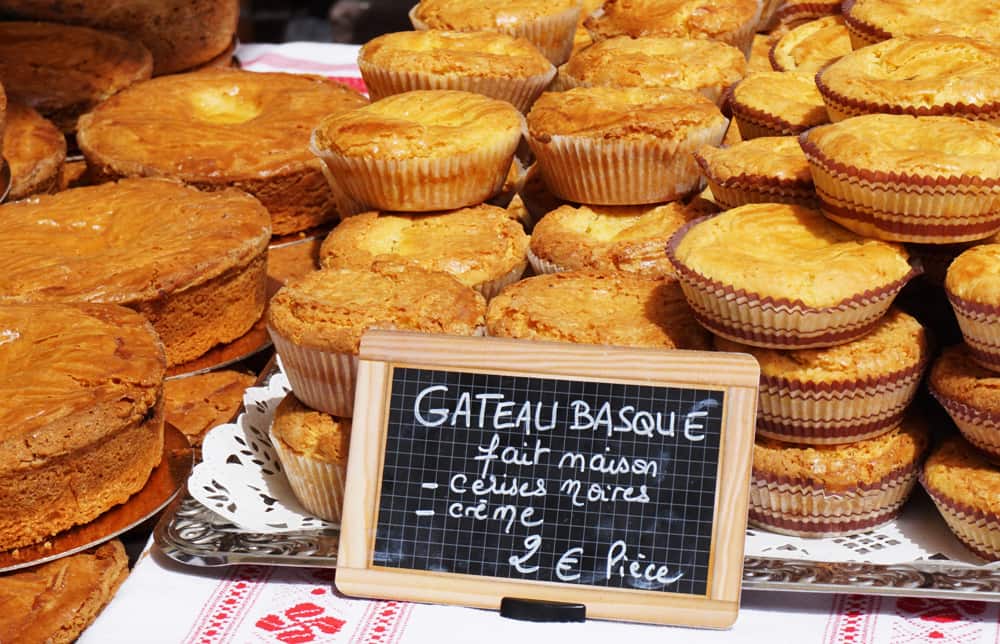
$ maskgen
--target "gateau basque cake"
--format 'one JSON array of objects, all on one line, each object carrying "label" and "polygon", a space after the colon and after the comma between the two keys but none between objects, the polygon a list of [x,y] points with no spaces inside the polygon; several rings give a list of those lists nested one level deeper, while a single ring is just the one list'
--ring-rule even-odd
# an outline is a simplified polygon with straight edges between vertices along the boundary
[{"label": "gateau basque cake", "polygon": [[801,72],[772,72],[752,73],[733,87],[729,103],[735,123],[743,141],[760,137],[796,135],[812,127],[829,122],[823,100],[815,84],[812,74]]},{"label": "gateau basque cake", "polygon": [[818,206],[808,163],[795,136],[779,137],[760,137],[719,148],[706,145],[695,152],[695,158],[708,182],[714,200],[723,208],[733,208],[750,203],[789,203],[812,207]]},{"label": "gateau basque cake", "polygon": [[112,507],[123,502],[144,486],[153,467],[160,461],[163,444],[162,386],[165,364],[163,348],[151,326],[142,316],[123,307],[103,304],[4,304],[0,304],[0,495],[5,509],[0,516],[0,549],[6,550],[34,543],[71,527],[89,522]]},{"label": "gateau basque cake", "polygon": [[946,348],[933,364],[929,377],[929,390],[942,405],[966,439],[989,459],[1000,464],[1000,374],[977,363],[975,353],[966,345],[960,344]]},{"label": "gateau basque cake", "polygon": [[67,149],[65,137],[54,125],[31,108],[19,103],[8,104],[6,130],[0,136],[0,152],[10,166],[12,182],[8,200],[13,201],[35,194],[56,192],[59,188]]},{"label": "gateau basque cake", "polygon": [[152,53],[155,75],[178,72],[199,66],[219,55],[231,45],[239,16],[239,0],[45,0],[0,0],[0,11],[9,12],[33,20],[45,20],[86,26],[101,30],[125,34],[143,43]]},{"label": "gateau basque cake", "polygon": [[373,102],[390,95],[414,90],[447,89],[469,91],[509,102],[524,113],[555,76],[556,69],[529,40],[502,33],[486,31],[475,32],[415,31],[384,34],[364,44],[358,54],[358,65]]},{"label": "gateau basque cake", "polygon": [[773,68],[778,71],[794,71],[814,73],[852,51],[849,34],[841,16],[828,16],[796,27],[779,39],[771,49],[770,60]]},{"label": "gateau basque cake", "polygon": [[91,187],[79,188],[0,206],[0,217],[10,228],[0,240],[0,303],[53,301],[66,302],[106,302],[126,305],[146,315],[164,342],[169,366],[193,360],[215,345],[241,337],[261,316],[265,304],[266,252],[270,234],[267,212],[254,198],[235,190],[205,193],[179,183],[161,179],[133,179]]},{"label": "gateau basque cake", "polygon": [[422,0],[410,10],[411,23],[418,30],[477,31],[498,31],[530,40],[555,66],[568,60],[573,45],[575,30],[582,8],[579,0]]},{"label": "gateau basque cake", "polygon": [[220,370],[207,373],[165,380],[164,389],[164,421],[183,433],[191,445],[201,445],[205,434],[214,427],[232,421],[242,404],[245,390],[254,385],[256,379],[253,375],[231,370]]},{"label": "gateau basque cake", "polygon": [[235,70],[208,70],[200,72],[158,78],[121,92],[81,119],[77,140],[93,175],[101,180],[144,176],[174,178],[204,190],[221,190],[235,187],[257,197],[270,213],[273,233],[278,235],[309,229],[337,217],[337,196],[331,192],[318,160],[308,151],[310,133],[323,117],[367,105],[366,98],[344,85],[313,76],[277,73],[258,73]]},{"label": "gateau basque cake", "polygon": [[792,204],[749,204],[686,225],[671,238],[667,251],[686,295],[700,322],[714,333],[734,341],[767,348],[820,348],[848,342],[869,333],[888,309],[895,295],[918,272],[909,265],[906,250],[900,245],[864,238],[830,221],[817,211]]},{"label": "gateau basque cake", "polygon": [[932,35],[939,34],[973,38],[996,42],[1000,36],[1000,5],[994,0],[965,0],[959,4],[937,1],[887,0],[844,0],[843,11],[854,49],[858,49],[894,37]]},{"label": "gateau basque cake", "polygon": [[0,22],[0,79],[10,100],[26,104],[54,122],[63,132],[71,133],[76,130],[78,118],[95,107],[102,101],[135,83],[149,78],[152,72],[152,59],[149,51],[140,43],[114,34],[87,28],[50,23],[30,22]]},{"label": "gateau basque cake", "polygon": [[954,259],[947,270],[944,286],[966,343],[974,360],[984,367],[1000,373],[1000,243],[985,243],[965,250]]}]

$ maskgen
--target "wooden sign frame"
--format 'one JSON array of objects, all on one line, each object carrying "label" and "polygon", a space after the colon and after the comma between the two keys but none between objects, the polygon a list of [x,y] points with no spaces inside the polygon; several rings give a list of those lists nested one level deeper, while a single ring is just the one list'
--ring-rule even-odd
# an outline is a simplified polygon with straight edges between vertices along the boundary
[{"label": "wooden sign frame", "polygon": [[[503,597],[586,604],[587,617],[654,623],[720,628],[730,627],[738,616],[759,374],[759,364],[747,354],[652,350],[490,338],[472,338],[389,331],[372,331],[363,336],[335,584],[346,595],[460,605],[498,610]],[[388,417],[388,403],[394,366],[587,380],[609,383],[640,384],[686,388],[709,387],[725,391],[707,594],[703,596],[566,583],[384,567],[373,564]]]}]

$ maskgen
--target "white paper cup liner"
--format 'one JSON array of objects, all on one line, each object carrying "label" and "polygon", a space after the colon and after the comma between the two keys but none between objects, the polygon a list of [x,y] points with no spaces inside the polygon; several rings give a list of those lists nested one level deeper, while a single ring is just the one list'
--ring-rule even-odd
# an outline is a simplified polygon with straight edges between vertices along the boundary
[{"label": "white paper cup liner", "polygon": [[498,278],[475,286],[474,288],[488,301],[500,293],[505,287],[518,281],[524,273],[528,263],[526,261],[521,263],[506,274]]},{"label": "white paper cup liner", "polygon": [[352,417],[358,366],[358,357],[353,354],[331,352],[296,344],[281,335],[269,326],[268,329],[276,351],[281,359],[293,391],[297,398],[307,406],[330,415],[347,418]]},{"label": "white paper cup liner", "polygon": [[292,490],[298,500],[306,510],[318,517],[333,522],[340,522],[342,509],[344,488],[346,481],[346,463],[328,463],[301,455],[284,445],[282,441],[269,432],[271,442],[281,462]]},{"label": "white paper cup liner", "polygon": [[529,247],[528,252],[528,260],[533,270],[536,275],[564,272],[568,269],[548,260],[538,257]]}]

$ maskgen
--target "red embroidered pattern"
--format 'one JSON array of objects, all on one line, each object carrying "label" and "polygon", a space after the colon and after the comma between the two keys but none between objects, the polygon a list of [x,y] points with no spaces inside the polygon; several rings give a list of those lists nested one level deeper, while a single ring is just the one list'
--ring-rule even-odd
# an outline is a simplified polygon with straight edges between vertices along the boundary
[{"label": "red embroidered pattern", "polygon": [[895,614],[900,618],[893,623],[891,643],[896,644],[919,642],[937,642],[943,644],[958,644],[970,642],[979,642],[984,626],[987,608],[984,603],[972,601],[958,601],[917,598],[902,598],[896,602]]},{"label": "red embroidered pattern", "polygon": [[[340,619],[325,615],[325,609],[311,602],[303,602],[283,611],[282,615],[270,614],[260,619],[255,623],[256,627],[273,634],[275,639],[286,644],[302,644],[316,640],[316,632],[328,635],[332,635],[338,633],[346,622]],[[323,595],[322,589],[315,589],[312,594]],[[322,591],[317,594],[316,590]]]},{"label": "red embroidered pattern", "polygon": [[849,595],[837,595],[834,601],[830,618],[828,622],[823,642],[842,644],[859,644],[869,641],[882,600],[875,596]]},{"label": "red embroidered pattern", "polygon": [[392,601],[378,601],[370,604],[360,625],[351,638],[351,642],[378,644],[392,644],[398,642],[412,611],[412,605],[404,602]]},{"label": "red embroidered pattern", "polygon": [[215,591],[194,623],[184,642],[192,644],[217,644],[224,641],[231,632],[240,622],[243,615],[253,603],[253,599],[259,594],[272,573],[272,569],[260,566],[239,566],[233,568],[225,580],[219,584]]}]

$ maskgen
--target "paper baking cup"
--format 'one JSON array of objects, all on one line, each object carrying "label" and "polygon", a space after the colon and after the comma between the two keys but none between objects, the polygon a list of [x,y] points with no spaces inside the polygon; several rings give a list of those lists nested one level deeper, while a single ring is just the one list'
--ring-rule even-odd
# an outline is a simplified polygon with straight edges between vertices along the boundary
[{"label": "paper baking cup", "polygon": [[865,22],[850,14],[857,0],[845,0],[841,9],[849,35],[852,47],[855,50],[892,38],[892,34],[880,28]]},{"label": "paper baking cup", "polygon": [[776,23],[776,16],[779,8],[782,4],[782,0],[763,0],[760,15],[756,26],[755,31],[769,31],[773,23]]},{"label": "paper baking cup", "polygon": [[992,305],[977,303],[961,298],[948,290],[948,297],[973,360],[985,368],[1000,373],[1000,307]]},{"label": "paper baking cup", "polygon": [[[555,65],[560,65],[569,59],[572,49],[576,27],[582,8],[580,4],[562,12],[549,16],[539,17],[529,21],[518,21],[511,24],[498,25],[484,30],[506,33],[516,37],[523,37],[531,42]],[[433,28],[416,16],[416,10],[419,5],[413,5],[408,14],[411,22],[416,30],[429,30]],[[485,29],[477,28],[462,29],[461,27],[449,26],[451,30],[468,31],[479,31]]]},{"label": "paper baking cup", "polygon": [[461,153],[442,158],[379,159],[344,155],[316,147],[315,132],[311,142],[311,149],[329,169],[326,175],[331,182],[331,188],[362,208],[414,212],[456,209],[484,202],[500,191],[504,183],[520,137],[512,137],[467,153]]},{"label": "paper baking cup", "polygon": [[827,382],[812,382],[762,376],[759,389],[757,434],[795,444],[842,444],[873,438],[888,432],[898,425],[906,408],[915,396],[925,365],[924,361],[910,368],[873,378]]},{"label": "paper baking cup", "polygon": [[521,78],[463,76],[389,70],[359,59],[358,65],[373,102],[389,96],[416,90],[461,90],[479,94],[505,101],[512,104],[522,112],[527,112],[538,97],[546,88],[555,76],[556,72],[554,67],[544,73]]},{"label": "paper baking cup", "polygon": [[722,34],[711,38],[732,45],[741,51],[746,59],[749,59],[752,48],[753,38],[756,33],[762,10],[762,0],[758,0],[758,7],[757,11],[753,17],[732,33]]},{"label": "paper baking cup", "polygon": [[738,127],[742,140],[748,140],[763,137],[798,135],[816,124],[794,124],[779,116],[738,102],[735,98],[731,98],[729,103],[732,111],[733,119]]},{"label": "paper baking cup", "polygon": [[308,512],[320,518],[333,522],[340,523],[346,477],[346,463],[329,463],[300,455],[288,447],[270,431],[269,437],[283,467],[289,483],[295,496]]},{"label": "paper baking cup", "polygon": [[929,484],[926,476],[921,472],[920,482],[929,495],[951,531],[967,548],[981,558],[991,561],[1000,559],[1000,516],[990,512],[979,510],[951,498]]},{"label": "paper baking cup", "polygon": [[967,404],[948,397],[931,385],[930,392],[946,411],[955,423],[962,435],[990,461],[1000,464],[1000,415],[984,410],[975,408]]},{"label": "paper baking cup", "polygon": [[838,0],[834,2],[797,2],[793,0],[784,2],[775,13],[772,22],[774,26],[780,25],[789,28],[793,28],[799,24],[819,19],[828,16],[840,14],[841,2]]},{"label": "paper baking cup", "polygon": [[702,173],[706,178],[714,199],[723,208],[732,208],[751,203],[782,203],[795,204],[818,209],[818,201],[810,181],[787,179],[743,173],[720,180],[715,177],[707,160],[696,152],[695,157]]},{"label": "paper baking cup", "polygon": [[499,278],[474,286],[475,289],[488,301],[500,293],[505,287],[518,281],[522,276],[529,262],[525,261],[520,263],[513,269]]},{"label": "paper baking cup", "polygon": [[870,332],[887,311],[896,295],[910,279],[919,274],[919,268],[913,268],[901,278],[878,288],[859,293],[834,306],[812,307],[799,301],[760,295],[707,277],[693,270],[677,258],[676,250],[684,235],[694,226],[709,218],[703,217],[690,222],[677,231],[668,242],[667,255],[676,272],[686,298],[700,324],[715,334],[737,342],[767,348],[785,349],[822,348],[850,342]]},{"label": "paper baking cup", "polygon": [[306,405],[314,409],[334,416],[352,418],[358,365],[358,357],[354,354],[332,352],[296,344],[281,335],[269,326],[268,330],[286,373],[293,391],[297,398]]},{"label": "paper baking cup", "polygon": [[972,241],[991,236],[1000,230],[1000,180],[968,176],[936,177],[877,172],[846,165],[828,158],[803,133],[799,141],[809,163],[816,191],[821,201],[821,209],[828,218],[861,235],[889,241],[944,244]]},{"label": "paper baking cup", "polygon": [[539,257],[529,248],[527,254],[528,260],[533,270],[536,275],[560,273],[570,270],[566,268],[548,260]]},{"label": "paper baking cup", "polygon": [[580,203],[604,205],[634,205],[672,201],[700,188],[701,177],[692,152],[703,145],[719,145],[729,123],[692,132],[682,141],[676,143],[651,137],[641,140],[606,141],[582,136],[554,135],[546,143],[529,136],[529,141],[549,190],[559,198]]},{"label": "paper baking cup", "polygon": [[912,465],[888,476],[878,483],[848,491],[832,492],[809,483],[761,473],[755,470],[751,476],[749,511],[749,523],[773,532],[802,537],[825,537],[844,536],[869,531],[895,517],[911,492],[917,480],[917,468]]}]

